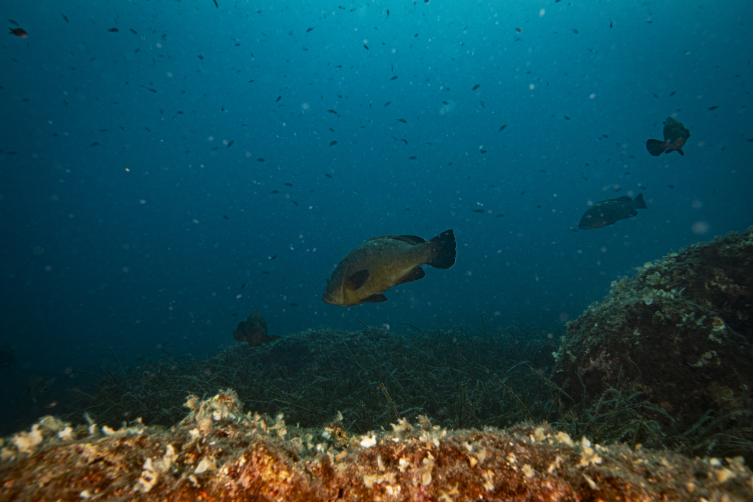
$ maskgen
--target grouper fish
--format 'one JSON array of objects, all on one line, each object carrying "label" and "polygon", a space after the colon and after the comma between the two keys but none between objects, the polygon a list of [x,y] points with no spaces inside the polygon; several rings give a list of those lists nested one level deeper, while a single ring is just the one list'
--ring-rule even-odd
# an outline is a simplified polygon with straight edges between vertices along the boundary
[{"label": "grouper fish", "polygon": [[690,135],[689,130],[684,127],[683,124],[669,116],[664,123],[663,133],[665,142],[655,139],[649,139],[646,144],[648,152],[654,156],[658,156],[664,153],[669,153],[675,150],[682,155],[684,155],[682,148],[686,142]]},{"label": "grouper fish", "polygon": [[427,241],[420,237],[411,235],[394,235],[372,238],[349,252],[340,262],[327,282],[327,286],[323,295],[323,301],[336,306],[347,306],[365,303],[385,302],[387,298],[381,293],[388,289],[399,284],[421,279],[426,275],[421,265],[425,264],[442,269],[449,269],[454,265],[456,257],[456,242],[453,230],[451,229]]},{"label": "grouper fish", "polygon": [[643,198],[643,194],[639,194],[635,199],[625,196],[615,199],[610,199],[598,202],[588,209],[583,216],[578,226],[579,229],[593,229],[602,227],[613,224],[619,220],[629,218],[637,215],[637,209],[646,209],[647,207]]}]

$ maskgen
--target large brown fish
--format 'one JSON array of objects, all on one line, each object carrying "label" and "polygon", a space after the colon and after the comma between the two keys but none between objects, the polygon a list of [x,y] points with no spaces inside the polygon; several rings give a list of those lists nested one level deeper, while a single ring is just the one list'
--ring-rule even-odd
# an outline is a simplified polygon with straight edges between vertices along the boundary
[{"label": "large brown fish", "polygon": [[613,224],[620,220],[635,216],[638,214],[636,209],[646,209],[647,207],[643,198],[643,194],[639,194],[635,199],[625,196],[615,199],[610,199],[598,202],[588,209],[582,218],[578,226],[581,229],[593,229],[602,227]]},{"label": "large brown fish", "polygon": [[456,257],[456,242],[453,230],[451,229],[426,242],[423,238],[410,235],[376,237],[365,242],[348,253],[338,265],[329,280],[322,299],[331,305],[348,306],[364,303],[383,302],[388,299],[382,294],[385,290],[400,284],[421,279],[426,275],[421,265],[425,264],[442,269],[449,269],[454,265]]},{"label": "large brown fish", "polygon": [[682,155],[684,155],[682,148],[686,142],[690,135],[689,130],[684,127],[683,124],[669,116],[664,123],[664,128],[663,133],[665,142],[655,139],[648,139],[646,145],[648,150],[651,155],[656,156],[676,150]]}]

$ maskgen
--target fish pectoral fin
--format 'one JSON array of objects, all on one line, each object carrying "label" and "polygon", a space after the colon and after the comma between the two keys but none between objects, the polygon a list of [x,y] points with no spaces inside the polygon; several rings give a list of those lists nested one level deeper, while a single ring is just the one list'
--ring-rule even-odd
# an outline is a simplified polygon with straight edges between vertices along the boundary
[{"label": "fish pectoral fin", "polygon": [[414,281],[419,280],[425,277],[425,272],[420,266],[416,266],[407,273],[402,277],[400,279],[395,285],[401,284]]},{"label": "fish pectoral fin", "polygon": [[354,291],[362,287],[369,278],[369,271],[364,269],[357,272],[353,274],[345,281],[345,285],[349,290]]},{"label": "fish pectoral fin", "polygon": [[679,154],[680,153],[681,156],[684,156],[684,152],[683,152],[682,148],[678,148],[677,150]]},{"label": "fish pectoral fin", "polygon": [[374,294],[360,301],[359,303],[374,303],[385,302],[388,300],[387,299],[384,295],[380,293],[381,294]]}]

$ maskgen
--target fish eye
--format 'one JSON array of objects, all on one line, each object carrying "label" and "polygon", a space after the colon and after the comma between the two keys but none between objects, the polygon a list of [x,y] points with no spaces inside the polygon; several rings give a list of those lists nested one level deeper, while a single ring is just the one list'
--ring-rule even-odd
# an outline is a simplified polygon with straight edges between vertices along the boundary
[{"label": "fish eye", "polygon": [[328,278],[327,281],[328,284],[330,282],[330,278]]}]

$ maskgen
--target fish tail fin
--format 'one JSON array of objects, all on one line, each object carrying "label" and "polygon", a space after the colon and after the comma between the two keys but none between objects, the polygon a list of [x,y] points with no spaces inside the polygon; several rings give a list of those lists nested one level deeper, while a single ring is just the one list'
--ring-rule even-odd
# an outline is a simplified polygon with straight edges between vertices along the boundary
[{"label": "fish tail fin", "polygon": [[647,209],[646,203],[645,202],[643,198],[643,194],[641,193],[637,195],[633,201],[633,207],[636,209]]},{"label": "fish tail fin", "polygon": [[659,140],[653,139],[649,139],[646,143],[647,149],[652,156],[658,156],[662,154],[666,148],[666,143]]},{"label": "fish tail fin", "polygon": [[450,229],[433,238],[428,242],[430,253],[426,264],[439,269],[449,269],[455,264],[456,258],[456,241],[453,229]]}]

